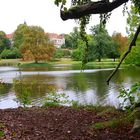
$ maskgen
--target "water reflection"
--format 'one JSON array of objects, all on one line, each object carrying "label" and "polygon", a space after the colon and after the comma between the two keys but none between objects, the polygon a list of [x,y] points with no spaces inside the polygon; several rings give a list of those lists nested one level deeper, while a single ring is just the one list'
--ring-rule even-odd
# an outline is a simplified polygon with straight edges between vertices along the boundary
[{"label": "water reflection", "polygon": [[32,75],[20,76],[14,79],[13,86],[13,88],[17,98],[17,100],[19,103],[23,103],[24,98],[29,98],[32,102],[33,104],[33,101],[36,106],[37,103],[40,104],[41,99],[45,98],[46,94],[46,93],[50,93],[51,91],[56,89],[55,84],[52,84],[46,81],[46,78],[49,82],[50,81],[48,76],[48,78],[47,78],[43,75],[39,75],[40,74],[36,75]]},{"label": "water reflection", "polygon": [[11,93],[12,89],[12,84],[8,83],[6,83],[0,82],[0,107],[1,109],[14,107],[18,107],[17,104],[18,103],[15,103],[14,99],[17,97],[15,95],[12,91]]},{"label": "water reflection", "polygon": [[9,93],[10,90],[12,86],[12,84],[0,82],[0,97],[6,95],[4,94]]},{"label": "water reflection", "polygon": [[[112,105],[117,107],[119,105],[119,101],[117,97],[120,84],[122,83],[124,86],[129,87],[134,83],[139,81],[140,79],[140,68],[134,68],[120,69],[117,73],[113,78],[109,86],[107,86],[106,81],[106,79],[110,73],[111,73],[112,69],[102,69],[84,70],[86,71],[82,72],[79,70],[69,70],[71,69],[70,65],[66,71],[66,65],[65,67],[61,66],[61,71],[58,71],[58,67],[60,66],[55,66],[54,71],[50,71],[54,69],[52,67],[51,70],[47,71],[43,69],[38,70],[34,71],[27,71],[27,69],[22,69],[21,74],[17,69],[7,70],[9,71],[0,72],[0,78],[1,76],[6,83],[6,85],[1,87],[0,88],[0,96],[1,98],[5,104],[11,102],[11,107],[14,107],[19,106],[11,101],[13,98],[17,98],[20,102],[21,100],[21,95],[23,91],[27,91],[32,101],[36,104],[46,96],[53,89],[60,93],[64,93],[68,95],[70,100],[75,100],[82,104],[100,104],[105,105],[107,104]],[[0,109],[3,106],[0,101]]]}]

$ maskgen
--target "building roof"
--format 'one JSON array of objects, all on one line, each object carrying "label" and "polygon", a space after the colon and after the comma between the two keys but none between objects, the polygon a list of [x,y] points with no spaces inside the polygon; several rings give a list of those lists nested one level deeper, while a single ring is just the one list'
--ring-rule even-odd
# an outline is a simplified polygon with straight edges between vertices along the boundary
[{"label": "building roof", "polygon": [[10,34],[6,34],[6,36],[8,39],[12,39],[14,34],[12,33]]},{"label": "building roof", "polygon": [[51,38],[62,39],[64,38],[64,34],[60,34],[52,33],[46,33],[50,39]]},{"label": "building roof", "polygon": [[[62,39],[64,38],[64,34],[60,34],[52,33],[46,33],[50,39],[51,38]],[[15,33],[10,33],[12,34],[6,34],[6,36],[8,39],[12,39],[14,34]]]}]

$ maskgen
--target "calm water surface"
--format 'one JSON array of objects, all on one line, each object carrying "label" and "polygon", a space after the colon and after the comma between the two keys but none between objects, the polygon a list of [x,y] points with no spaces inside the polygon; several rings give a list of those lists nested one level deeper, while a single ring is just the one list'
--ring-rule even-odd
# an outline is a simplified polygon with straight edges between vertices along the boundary
[{"label": "calm water surface", "polygon": [[[42,69],[21,69],[19,72],[19,69],[14,67],[0,67],[0,80],[6,84],[0,84],[0,108],[12,108],[20,106],[20,100],[21,102],[20,95],[23,89],[29,92],[31,97],[33,105],[41,105],[42,101],[52,89],[55,89],[57,93],[64,93],[70,97],[68,99],[77,101],[81,104],[93,104],[110,105],[118,107],[121,100],[117,98],[120,84],[123,84],[127,89],[134,83],[140,81],[140,68],[130,68],[120,69],[117,73],[113,78],[109,86],[106,83],[106,79],[113,69],[87,69],[82,72],[76,68],[69,65],[57,65],[52,68]],[[20,83],[16,85],[14,83],[20,82],[18,81],[22,81],[22,86]]]}]

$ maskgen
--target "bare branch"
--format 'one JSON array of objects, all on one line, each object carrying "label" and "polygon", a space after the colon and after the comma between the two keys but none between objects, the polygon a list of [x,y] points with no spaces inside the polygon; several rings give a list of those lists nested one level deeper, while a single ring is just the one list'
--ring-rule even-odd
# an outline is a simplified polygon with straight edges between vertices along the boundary
[{"label": "bare branch", "polygon": [[122,57],[118,65],[117,66],[108,78],[106,82],[107,82],[108,86],[111,79],[115,74],[124,60],[126,57],[131,51],[133,46],[136,46],[136,41],[138,36],[140,32],[140,23],[139,25],[136,32],[135,33],[135,34],[130,44],[128,49]]},{"label": "bare branch", "polygon": [[110,12],[123,4],[129,1],[130,0],[114,0],[113,2],[99,1],[95,2],[91,2],[81,5],[76,6],[71,8],[66,11],[60,10],[60,13],[62,20],[74,19],[78,19],[84,16],[92,14],[101,14],[105,13]]}]

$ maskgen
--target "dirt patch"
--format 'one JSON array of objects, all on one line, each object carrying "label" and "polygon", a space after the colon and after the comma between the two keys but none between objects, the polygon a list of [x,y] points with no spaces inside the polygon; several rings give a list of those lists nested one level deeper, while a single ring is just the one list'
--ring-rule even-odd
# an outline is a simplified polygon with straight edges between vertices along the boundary
[{"label": "dirt patch", "polygon": [[140,134],[129,134],[129,130],[130,131],[132,127],[132,123],[125,125],[121,125],[115,128],[105,128],[98,130],[94,130],[94,129],[90,127],[97,122],[106,120],[115,117],[117,117],[117,114],[113,113],[106,113],[105,117],[101,115],[97,115],[97,111],[95,110],[88,110],[83,108],[79,109],[75,109],[68,107],[50,107],[46,109],[34,107],[25,109],[24,108],[10,109],[0,110],[0,140],[55,140],[140,140]]}]

